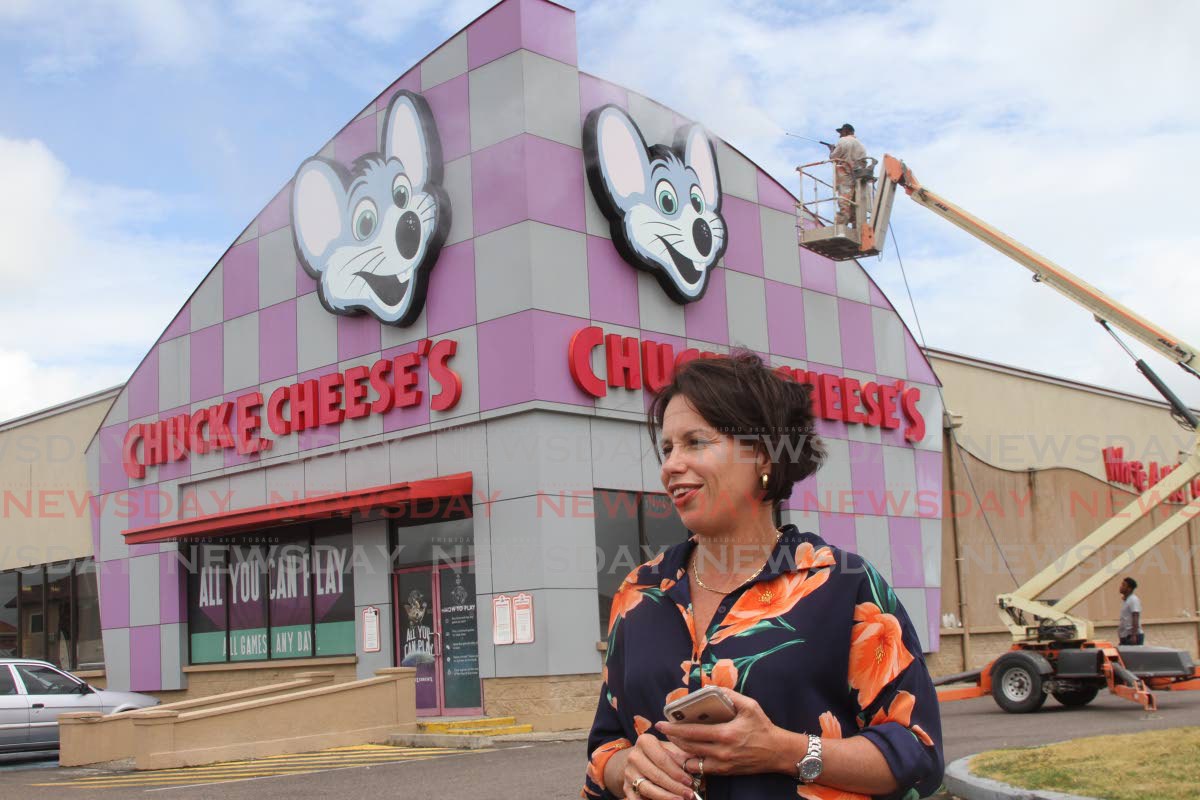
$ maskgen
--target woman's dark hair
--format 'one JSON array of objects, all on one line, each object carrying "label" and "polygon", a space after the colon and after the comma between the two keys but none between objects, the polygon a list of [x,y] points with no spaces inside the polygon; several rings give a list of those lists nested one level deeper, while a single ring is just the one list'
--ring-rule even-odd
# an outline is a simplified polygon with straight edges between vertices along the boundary
[{"label": "woman's dark hair", "polygon": [[756,353],[739,349],[726,356],[690,360],[675,371],[672,381],[655,396],[647,412],[647,424],[656,454],[661,459],[658,437],[668,403],[678,395],[684,396],[706,422],[718,432],[748,442],[752,439],[756,451],[766,456],[771,465],[765,499],[777,504],[790,497],[793,485],[817,471],[823,462],[825,450],[814,430],[814,419],[809,386],[785,378],[768,368]]}]

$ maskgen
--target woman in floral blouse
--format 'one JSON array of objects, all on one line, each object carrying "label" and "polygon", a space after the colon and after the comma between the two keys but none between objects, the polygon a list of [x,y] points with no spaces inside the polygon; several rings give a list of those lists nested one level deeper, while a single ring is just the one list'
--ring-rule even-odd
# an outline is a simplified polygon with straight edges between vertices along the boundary
[{"label": "woman in floral blouse", "polygon": [[[681,368],[649,409],[650,432],[662,459],[661,479],[691,537],[631,572],[614,598],[600,700],[590,736],[584,798],[689,799],[698,784],[706,800],[800,797],[810,800],[853,800],[866,797],[916,798],[938,790],[943,770],[939,709],[914,628],[890,587],[869,563],[791,525],[773,526],[774,505],[789,497],[794,483],[817,471],[824,453],[815,435],[807,387],[777,377],[752,353],[739,353],[727,358],[691,361]],[[732,722],[711,725],[666,723],[662,716],[663,705],[709,684],[721,687],[737,711]],[[802,780],[797,765],[819,746],[819,765],[810,757]]]}]

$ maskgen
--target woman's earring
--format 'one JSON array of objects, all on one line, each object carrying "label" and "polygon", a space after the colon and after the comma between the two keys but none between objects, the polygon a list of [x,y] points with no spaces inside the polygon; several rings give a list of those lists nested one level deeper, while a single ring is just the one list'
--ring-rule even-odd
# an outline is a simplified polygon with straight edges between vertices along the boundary
[{"label": "woman's earring", "polygon": [[768,473],[763,473],[761,476],[762,489],[765,491],[768,489],[769,475]]}]

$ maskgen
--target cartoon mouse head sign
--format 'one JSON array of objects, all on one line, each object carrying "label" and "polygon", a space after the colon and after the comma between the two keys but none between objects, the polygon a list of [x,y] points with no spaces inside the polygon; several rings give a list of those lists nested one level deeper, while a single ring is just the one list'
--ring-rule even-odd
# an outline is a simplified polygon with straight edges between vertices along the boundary
[{"label": "cartoon mouse head sign", "polygon": [[638,126],[622,108],[607,104],[590,112],[585,122],[583,139],[587,176],[593,196],[609,221],[613,243],[627,262],[654,275],[664,290],[680,304],[699,301],[706,290],[711,270],[724,253],[727,243],[726,223],[720,213],[722,194],[715,153],[707,135],[698,124],[679,128],[673,146],[647,144]]},{"label": "cartoon mouse head sign", "polygon": [[443,186],[442,148],[433,116],[423,97],[402,90],[391,100],[382,130],[379,151],[358,158],[349,172],[336,162],[318,157],[307,159],[297,171],[292,187],[292,219],[296,250],[306,271],[319,282],[319,299],[330,312],[341,314],[370,313],[384,323],[405,326],[415,321],[423,308],[429,274],[448,235],[451,219],[450,203]]}]

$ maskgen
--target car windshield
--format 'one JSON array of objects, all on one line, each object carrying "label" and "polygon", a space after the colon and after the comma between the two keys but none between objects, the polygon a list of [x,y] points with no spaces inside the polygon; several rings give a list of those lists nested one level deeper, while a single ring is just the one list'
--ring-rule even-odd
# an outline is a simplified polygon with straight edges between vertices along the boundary
[{"label": "car windshield", "polygon": [[17,664],[15,667],[25,685],[27,693],[31,695],[48,694],[70,694],[76,692],[80,684],[75,680],[49,667],[33,664]]}]

